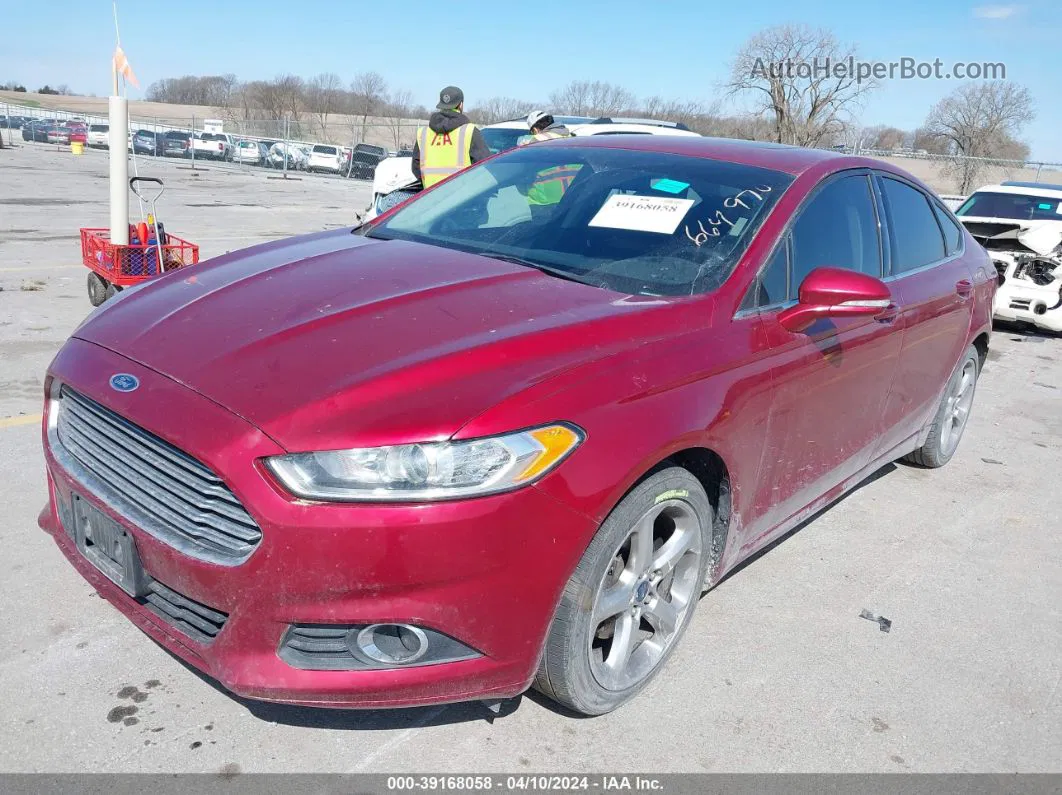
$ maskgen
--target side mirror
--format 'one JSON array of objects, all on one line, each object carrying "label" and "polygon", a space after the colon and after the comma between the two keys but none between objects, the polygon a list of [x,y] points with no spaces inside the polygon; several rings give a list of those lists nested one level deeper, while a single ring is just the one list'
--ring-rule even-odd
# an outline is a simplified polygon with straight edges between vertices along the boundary
[{"label": "side mirror", "polygon": [[891,303],[891,294],[887,286],[879,279],[863,273],[832,267],[820,267],[809,273],[799,288],[797,304],[780,313],[778,321],[784,328],[795,333],[801,333],[820,318],[833,317],[876,316],[887,310]]}]

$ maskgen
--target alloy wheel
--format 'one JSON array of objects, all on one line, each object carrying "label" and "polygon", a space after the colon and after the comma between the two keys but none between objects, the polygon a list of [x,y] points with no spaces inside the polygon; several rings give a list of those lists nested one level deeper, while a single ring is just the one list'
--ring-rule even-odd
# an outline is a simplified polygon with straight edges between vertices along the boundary
[{"label": "alloy wheel", "polygon": [[957,448],[968,420],[973,401],[977,374],[977,362],[971,358],[966,361],[954,388],[946,400],[942,431],[940,437],[941,453],[949,458]]},{"label": "alloy wheel", "polygon": [[624,690],[636,685],[650,675],[680,635],[686,617],[698,597],[702,548],[700,523],[691,506],[680,500],[671,499],[657,503],[639,518],[615,553],[599,585],[594,599],[588,650],[592,675],[603,688],[614,691]]}]

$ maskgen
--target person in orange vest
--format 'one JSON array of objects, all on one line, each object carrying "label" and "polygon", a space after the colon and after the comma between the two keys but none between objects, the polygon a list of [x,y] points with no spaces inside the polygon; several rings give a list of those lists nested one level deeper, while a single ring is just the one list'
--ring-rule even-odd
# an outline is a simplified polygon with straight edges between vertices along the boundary
[{"label": "person in orange vest", "polygon": [[464,95],[461,89],[455,86],[448,86],[441,91],[437,111],[431,115],[427,126],[418,128],[412,156],[412,170],[425,189],[472,164],[488,157],[492,154],[480,131],[463,112]]}]

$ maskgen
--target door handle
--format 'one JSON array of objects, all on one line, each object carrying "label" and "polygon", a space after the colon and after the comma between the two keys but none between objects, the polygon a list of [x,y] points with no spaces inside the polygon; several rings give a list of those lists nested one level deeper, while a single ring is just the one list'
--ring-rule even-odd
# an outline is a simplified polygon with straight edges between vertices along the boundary
[{"label": "door handle", "polygon": [[957,293],[961,298],[966,299],[972,295],[973,291],[973,284],[970,280],[964,279],[957,282],[955,288]]},{"label": "door handle", "polygon": [[881,323],[892,323],[899,315],[900,311],[898,305],[891,303],[877,315],[874,316],[875,320]]}]

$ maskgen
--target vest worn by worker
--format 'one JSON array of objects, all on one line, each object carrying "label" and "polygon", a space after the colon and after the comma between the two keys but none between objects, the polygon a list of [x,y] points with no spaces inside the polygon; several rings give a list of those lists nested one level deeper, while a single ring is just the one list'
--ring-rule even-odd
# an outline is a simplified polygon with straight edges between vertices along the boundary
[{"label": "vest worn by worker", "polygon": [[555,131],[545,130],[538,133],[524,135],[517,138],[517,146],[521,146],[536,142],[570,137],[570,134],[561,133]]},{"label": "vest worn by worker", "polygon": [[417,135],[420,158],[421,181],[425,190],[449,176],[471,165],[471,151],[473,132],[476,128],[474,124],[467,123],[450,132],[438,133],[427,127],[418,128]]},{"label": "vest worn by worker", "polygon": [[557,204],[563,196],[566,190],[581,168],[583,164],[567,164],[544,169],[537,173],[534,181],[528,190],[527,197],[529,204],[534,205],[545,206]]}]

